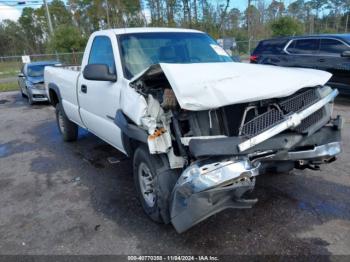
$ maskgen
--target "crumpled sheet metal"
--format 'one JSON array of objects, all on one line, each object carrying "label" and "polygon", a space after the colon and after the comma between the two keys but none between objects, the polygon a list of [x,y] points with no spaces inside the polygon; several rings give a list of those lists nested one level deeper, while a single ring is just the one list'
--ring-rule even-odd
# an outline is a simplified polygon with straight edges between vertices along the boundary
[{"label": "crumpled sheet metal", "polygon": [[180,105],[183,109],[196,111],[212,109],[234,104],[256,101],[273,98],[285,97],[294,93],[303,88],[323,85],[331,78],[332,74],[319,70],[299,68],[289,68],[266,65],[261,65],[231,62],[224,62],[220,63],[203,63],[181,64],[174,64],[162,63],[158,65],[153,65],[132,79],[130,83],[135,83],[143,79],[154,77],[163,71],[169,82],[175,94]]},{"label": "crumpled sheet metal", "polygon": [[206,218],[227,208],[250,208],[257,200],[248,200],[240,198],[245,192],[254,188],[255,182],[255,178],[259,173],[259,165],[253,165],[247,160],[234,161],[230,160],[226,160],[218,162],[208,159],[208,163],[204,163],[200,162],[193,164],[184,171],[178,180],[173,190],[170,211],[171,217],[171,221],[175,228],[179,233],[183,232]]},{"label": "crumpled sheet metal", "polygon": [[147,140],[149,149],[151,154],[168,153],[172,145],[171,140],[171,136],[169,132],[170,128],[170,123],[171,113],[165,113],[163,109],[160,105],[158,101],[154,99],[152,95],[149,95],[147,99],[147,106],[146,113],[141,119],[141,128],[148,130],[148,134],[150,135]]}]

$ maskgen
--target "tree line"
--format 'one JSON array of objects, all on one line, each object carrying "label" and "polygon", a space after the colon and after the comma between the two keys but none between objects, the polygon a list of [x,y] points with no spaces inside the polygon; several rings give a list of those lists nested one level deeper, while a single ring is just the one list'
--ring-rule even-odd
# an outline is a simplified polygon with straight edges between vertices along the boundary
[{"label": "tree line", "polygon": [[247,0],[247,7],[243,10],[230,7],[234,4],[234,0],[91,0],[69,0],[65,3],[59,0],[53,0],[48,4],[54,31],[51,35],[44,6],[36,9],[25,7],[18,21],[5,20],[0,23],[0,56],[31,54],[50,52],[63,52],[82,51],[91,32],[102,29],[113,28],[142,26],[179,27],[199,29],[208,33],[215,38],[229,36],[234,37],[239,41],[245,41],[249,39],[260,39],[277,36],[325,33],[343,33],[349,31],[350,0],[295,0],[286,5],[283,0]]}]

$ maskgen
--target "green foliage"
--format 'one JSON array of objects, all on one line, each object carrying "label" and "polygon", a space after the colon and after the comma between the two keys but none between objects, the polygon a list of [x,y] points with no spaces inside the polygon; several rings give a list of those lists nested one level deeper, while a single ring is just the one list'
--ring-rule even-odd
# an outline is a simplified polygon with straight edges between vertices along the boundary
[{"label": "green foliage", "polygon": [[18,54],[21,49],[20,53],[21,55],[24,49],[25,51],[25,39],[21,26],[17,23],[10,20],[4,20],[0,25],[0,56],[10,55],[14,55]]},{"label": "green foliage", "polygon": [[[17,73],[18,74],[21,67],[22,63],[17,61],[8,61],[4,60],[6,61],[0,61],[0,80],[3,79],[14,77],[17,77]],[[0,82],[2,82],[1,80]]]},{"label": "green foliage", "polygon": [[[72,16],[71,14],[65,6],[63,2],[59,0],[53,0],[49,5],[50,15],[52,23],[54,28],[61,25],[72,25]],[[35,10],[35,12],[36,18],[45,32],[49,33],[48,25],[47,24],[46,9],[43,5],[41,7]]]},{"label": "green foliage", "polygon": [[337,30],[333,28],[324,28],[322,31],[322,33],[327,34],[336,34],[337,32]]},{"label": "green foliage", "polygon": [[248,51],[247,39],[255,40],[276,36],[299,34],[308,34],[332,32],[337,33],[343,33],[350,30],[349,12],[350,8],[350,0],[293,0],[289,1],[271,0],[247,1],[247,7],[244,11],[232,7],[234,0],[98,0],[53,0],[48,2],[53,27],[54,35],[50,36],[47,20],[45,5],[35,9],[27,7],[23,9],[22,15],[17,22],[5,21],[0,22],[0,56],[42,53],[46,51],[69,52],[73,50],[82,50],[87,38],[93,31],[110,28],[136,27],[141,26],[176,27],[192,28],[207,32],[214,38],[231,36],[242,42],[238,43],[239,53]]},{"label": "green foliage", "polygon": [[297,20],[290,17],[281,17],[272,22],[270,25],[273,37],[274,36],[282,36],[297,35],[302,34],[302,25]]},{"label": "green foliage", "polygon": [[62,25],[55,29],[55,32],[51,39],[49,43],[48,48],[50,51],[65,52],[81,51],[84,50],[86,43],[86,38],[82,36],[78,28],[72,26]]},{"label": "green foliage", "polygon": [[304,19],[305,12],[304,7],[305,5],[304,0],[297,0],[293,2],[288,6],[288,12],[291,17],[296,18],[302,20]]},{"label": "green foliage", "polygon": [[282,1],[280,1],[272,0],[271,4],[268,6],[267,10],[269,18],[273,21],[274,20],[282,16],[283,12],[285,11],[285,7]]},{"label": "green foliage", "polygon": [[23,32],[25,39],[25,49],[21,52],[24,53],[33,53],[40,52],[40,49],[42,49],[44,42],[44,34],[43,29],[40,23],[37,22],[37,17],[36,12],[33,8],[27,7],[25,7],[22,12],[22,14],[18,21],[20,26],[24,30],[21,32]]},{"label": "green foliage", "polygon": [[0,84],[0,92],[11,91],[15,91],[19,90],[19,87],[17,81],[13,81],[15,82],[1,83]]}]

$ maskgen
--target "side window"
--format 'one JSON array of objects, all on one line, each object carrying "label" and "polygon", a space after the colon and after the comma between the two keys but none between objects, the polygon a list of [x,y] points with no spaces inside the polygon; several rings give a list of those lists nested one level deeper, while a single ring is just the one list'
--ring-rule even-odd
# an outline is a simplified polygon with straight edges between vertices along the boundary
[{"label": "side window", "polygon": [[319,44],[320,40],[318,39],[301,39],[299,40],[293,40],[292,43],[288,46],[287,50],[289,53],[296,54],[314,54],[318,52],[319,50]]},{"label": "side window", "polygon": [[96,36],[93,41],[92,47],[91,48],[89,57],[88,64],[107,64],[111,73],[116,73],[115,63],[114,58],[112,46],[110,39],[106,36]]},{"label": "side window", "polygon": [[286,44],[286,40],[283,40],[275,39],[273,40],[263,41],[259,43],[259,44],[255,50],[256,53],[271,54],[277,54],[281,53]]},{"label": "side window", "polygon": [[341,42],[337,40],[333,39],[321,39],[320,52],[324,54],[340,54],[345,51],[349,51],[350,49],[350,47],[347,46]]}]

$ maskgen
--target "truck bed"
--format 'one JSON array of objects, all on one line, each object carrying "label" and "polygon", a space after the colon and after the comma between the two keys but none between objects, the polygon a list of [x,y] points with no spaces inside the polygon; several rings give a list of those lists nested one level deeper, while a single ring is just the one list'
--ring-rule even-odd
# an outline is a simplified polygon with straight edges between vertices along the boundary
[{"label": "truck bed", "polygon": [[78,107],[79,103],[77,97],[77,84],[80,73],[80,66],[63,66],[59,67],[46,67],[44,72],[44,76],[45,88],[49,98],[50,96],[48,91],[50,86],[56,87],[59,91],[61,98],[62,105],[65,111],[69,118],[78,123],[80,123],[80,119]]},{"label": "truck bed", "polygon": [[79,71],[81,70],[81,66],[79,65],[66,65],[62,66],[54,66],[56,67],[60,67],[58,68],[74,71]]}]

